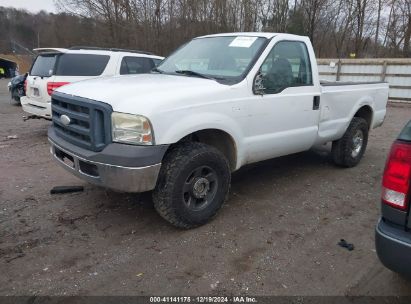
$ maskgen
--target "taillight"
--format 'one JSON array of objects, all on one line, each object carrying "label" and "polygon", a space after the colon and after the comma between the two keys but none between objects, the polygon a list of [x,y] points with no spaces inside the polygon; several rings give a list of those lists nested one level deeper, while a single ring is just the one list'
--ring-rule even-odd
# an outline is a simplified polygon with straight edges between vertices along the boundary
[{"label": "taillight", "polygon": [[48,82],[47,85],[47,91],[50,96],[51,96],[54,90],[64,85],[69,84],[69,82]]},{"label": "taillight", "polygon": [[398,141],[393,144],[386,165],[383,177],[382,201],[387,204],[395,208],[403,210],[407,209],[408,194],[410,185],[411,171],[411,144],[407,144]]},{"label": "taillight", "polygon": [[24,91],[26,94],[27,90],[27,78],[24,82]]}]

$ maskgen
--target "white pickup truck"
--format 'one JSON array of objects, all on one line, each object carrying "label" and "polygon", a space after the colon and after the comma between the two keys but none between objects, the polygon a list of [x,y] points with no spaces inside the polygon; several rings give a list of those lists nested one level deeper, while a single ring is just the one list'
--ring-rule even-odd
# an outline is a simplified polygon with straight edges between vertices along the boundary
[{"label": "white pickup truck", "polygon": [[265,33],[227,33],[196,38],[177,50],[148,75],[121,76],[85,81],[61,87],[52,96],[52,125],[49,130],[52,156],[67,170],[90,183],[124,192],[141,192],[153,190],[154,205],[161,216],[177,227],[190,228],[204,224],[212,218],[221,207],[229,191],[231,173],[248,164],[310,149],[314,146],[332,142],[332,157],[337,166],[352,167],[358,164],[366,149],[369,130],[382,125],[385,117],[388,92],[388,83],[320,83],[314,51],[308,38],[287,34]]}]

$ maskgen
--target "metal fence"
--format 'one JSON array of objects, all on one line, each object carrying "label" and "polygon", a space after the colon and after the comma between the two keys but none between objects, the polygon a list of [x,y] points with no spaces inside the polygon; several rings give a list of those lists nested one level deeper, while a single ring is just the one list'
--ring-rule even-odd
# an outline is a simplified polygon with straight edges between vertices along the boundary
[{"label": "metal fence", "polygon": [[409,59],[319,59],[317,60],[319,68],[320,79],[331,81],[363,81],[367,82],[380,81],[386,81],[390,84],[389,99],[393,101],[411,102],[411,58]]}]

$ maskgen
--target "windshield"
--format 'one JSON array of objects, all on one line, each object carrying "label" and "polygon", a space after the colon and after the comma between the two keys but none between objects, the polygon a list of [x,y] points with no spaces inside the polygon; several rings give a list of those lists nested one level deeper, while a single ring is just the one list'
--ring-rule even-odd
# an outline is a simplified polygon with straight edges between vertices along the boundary
[{"label": "windshield", "polygon": [[197,76],[202,75],[219,80],[239,80],[243,78],[259,55],[267,39],[260,37],[238,36],[224,36],[220,37],[199,38],[191,41],[179,49],[163,61],[158,67],[157,71],[164,73],[181,74],[188,76]]},{"label": "windshield", "polygon": [[30,74],[31,76],[48,77],[52,76],[56,58],[59,54],[45,54],[43,55],[39,55],[36,59],[31,69]]}]

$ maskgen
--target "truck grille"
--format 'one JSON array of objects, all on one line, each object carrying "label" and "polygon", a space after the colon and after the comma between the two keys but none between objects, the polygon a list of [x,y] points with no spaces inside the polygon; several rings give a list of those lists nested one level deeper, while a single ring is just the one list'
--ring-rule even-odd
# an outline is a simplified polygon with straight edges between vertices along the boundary
[{"label": "truck grille", "polygon": [[[56,134],[74,145],[93,151],[101,151],[111,140],[111,118],[112,108],[107,104],[83,98],[68,95],[56,92],[52,96],[52,119]],[[60,118],[64,115],[71,119],[67,125],[67,121]]]}]

